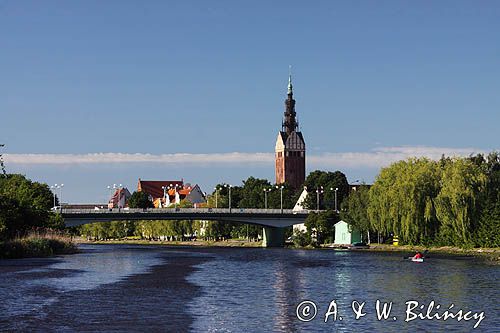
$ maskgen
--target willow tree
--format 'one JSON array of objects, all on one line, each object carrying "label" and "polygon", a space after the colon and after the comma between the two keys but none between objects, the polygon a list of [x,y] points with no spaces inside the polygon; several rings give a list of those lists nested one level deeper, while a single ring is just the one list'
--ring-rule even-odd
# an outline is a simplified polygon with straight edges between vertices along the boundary
[{"label": "willow tree", "polygon": [[410,159],[404,165],[402,177],[400,177],[399,196],[402,200],[401,225],[401,234],[404,240],[410,243],[416,243],[421,242],[427,238],[432,237],[437,228],[437,221],[435,211],[434,199],[438,194],[440,187],[441,173],[437,163],[424,158],[419,159]]},{"label": "willow tree", "polygon": [[439,191],[440,183],[440,170],[437,163],[425,158],[412,158],[407,160],[397,162],[386,168],[382,169],[369,193],[370,202],[368,212],[372,228],[383,233],[392,233],[398,236],[402,242],[413,244],[421,242],[432,234],[437,228],[437,224],[433,199]]},{"label": "willow tree", "polygon": [[370,225],[378,234],[378,240],[380,243],[380,234],[388,234],[393,231],[393,221],[390,215],[391,201],[392,194],[390,192],[394,185],[396,178],[396,168],[395,164],[381,170],[369,192],[369,203],[367,211],[370,219]]},{"label": "willow tree", "polygon": [[479,219],[481,195],[486,183],[487,178],[482,168],[469,159],[453,159],[452,163],[448,163],[443,167],[442,182],[442,187],[435,201],[436,212],[437,216],[441,223],[440,232],[441,241],[447,244],[460,245],[464,245],[471,244],[471,235],[476,223]]}]

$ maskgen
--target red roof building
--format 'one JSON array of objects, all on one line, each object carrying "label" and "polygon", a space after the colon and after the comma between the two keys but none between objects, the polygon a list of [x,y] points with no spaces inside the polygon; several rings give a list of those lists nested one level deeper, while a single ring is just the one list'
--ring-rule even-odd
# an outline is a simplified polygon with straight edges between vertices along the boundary
[{"label": "red roof building", "polygon": [[127,188],[117,188],[108,202],[108,208],[122,208],[126,207],[126,204],[128,200],[131,196],[131,194]]},{"label": "red roof building", "polygon": [[184,180],[176,181],[147,181],[139,179],[138,184],[138,191],[147,193],[154,204],[156,208],[167,207],[173,204],[179,204],[181,200],[186,199],[195,205],[205,201],[205,197],[198,185],[191,186],[190,184],[184,184]]}]

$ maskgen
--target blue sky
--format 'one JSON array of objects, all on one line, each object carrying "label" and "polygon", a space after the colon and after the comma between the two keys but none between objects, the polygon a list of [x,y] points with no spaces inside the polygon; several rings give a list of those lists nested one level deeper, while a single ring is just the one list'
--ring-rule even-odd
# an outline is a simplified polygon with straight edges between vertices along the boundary
[{"label": "blue sky", "polygon": [[411,156],[439,157],[441,153],[461,155],[498,149],[500,62],[500,4],[495,1],[314,1],[254,1],[250,2],[224,1],[0,1],[0,143],[5,143],[5,161],[8,172],[20,172],[33,179],[49,183],[65,183],[63,202],[105,202],[107,184],[122,183],[134,189],[138,179],[180,179],[199,184],[208,192],[218,182],[237,183],[251,175],[274,180],[273,151],[283,112],[289,64],[293,65],[293,74],[296,109],[308,149],[307,169],[341,170],[352,180],[372,181],[380,168],[394,160]]}]

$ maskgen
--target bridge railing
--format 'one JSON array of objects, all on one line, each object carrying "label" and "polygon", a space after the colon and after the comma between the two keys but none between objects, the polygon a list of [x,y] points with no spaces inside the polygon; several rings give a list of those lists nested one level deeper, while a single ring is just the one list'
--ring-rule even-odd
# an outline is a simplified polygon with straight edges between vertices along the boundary
[{"label": "bridge railing", "polygon": [[61,212],[64,214],[94,214],[125,213],[135,214],[139,213],[144,214],[309,214],[310,210],[303,210],[295,211],[291,209],[266,209],[244,208],[165,208],[150,208],[146,209],[134,208],[124,208],[102,209],[77,209],[63,208]]}]

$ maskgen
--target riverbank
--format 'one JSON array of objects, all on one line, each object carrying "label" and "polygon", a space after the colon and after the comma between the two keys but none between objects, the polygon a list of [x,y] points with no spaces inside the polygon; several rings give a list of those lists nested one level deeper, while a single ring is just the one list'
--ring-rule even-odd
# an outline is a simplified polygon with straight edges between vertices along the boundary
[{"label": "riverbank", "polygon": [[[358,250],[360,251],[375,252],[403,252],[411,254],[417,251],[423,252],[427,250],[429,255],[434,254],[457,256],[472,256],[486,259],[500,264],[500,248],[482,248],[464,249],[456,247],[429,247],[404,245],[396,246],[385,244],[372,244],[369,249]],[[257,248],[262,247],[262,241],[251,241],[232,239],[221,241],[207,241],[203,240],[185,241],[155,241],[136,239],[108,240],[104,241],[90,241],[83,238],[76,238],[74,242],[84,244],[120,244],[143,245],[173,246],[212,247],[240,247]],[[318,249],[312,246],[300,247],[296,247],[292,244],[286,244],[285,247],[304,249]],[[332,244],[324,244],[319,247],[323,250],[332,249]]]},{"label": "riverbank", "polygon": [[[418,251],[422,252],[427,251],[429,257],[436,254],[447,256],[471,256],[480,258],[496,264],[500,264],[500,248],[480,248],[464,249],[456,247],[447,246],[439,247],[431,247],[407,245],[394,246],[387,244],[376,244],[371,243],[369,249],[357,250],[358,251],[387,252],[403,252],[412,254]],[[321,248],[329,248],[332,244],[324,244]]]},{"label": "riverbank", "polygon": [[79,244],[119,244],[142,245],[174,246],[182,246],[205,247],[246,247],[251,248],[262,247],[262,241],[251,241],[232,239],[227,240],[223,241],[207,241],[203,240],[185,241],[155,241],[136,239],[109,240],[103,241],[92,241],[81,238],[76,238],[75,242]]},{"label": "riverbank", "polygon": [[30,258],[49,257],[54,255],[71,254],[78,253],[78,247],[71,239],[59,236],[42,236],[34,235],[21,238],[0,242],[0,259],[9,259]]}]

